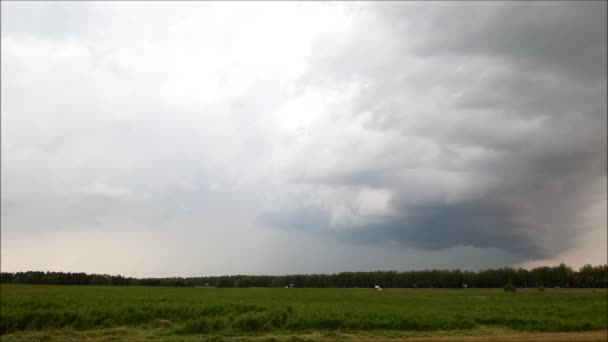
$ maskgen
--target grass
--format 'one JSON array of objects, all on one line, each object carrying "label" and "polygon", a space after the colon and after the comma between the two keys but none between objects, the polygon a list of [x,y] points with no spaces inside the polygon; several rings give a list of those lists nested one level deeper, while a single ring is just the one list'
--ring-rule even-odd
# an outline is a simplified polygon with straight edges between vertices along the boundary
[{"label": "grass", "polygon": [[539,292],[535,289],[505,292],[501,289],[492,290],[476,289],[443,290],[423,289],[400,289],[377,291],[370,289],[269,289],[256,288],[238,289],[86,286],[1,285],[0,327],[1,341],[22,340],[150,340],[191,339],[215,341],[237,339],[241,337],[296,341],[349,338],[358,335],[393,337],[435,335],[473,334],[512,331],[566,332],[604,329],[608,327],[608,299],[606,290],[587,291],[556,289]]}]

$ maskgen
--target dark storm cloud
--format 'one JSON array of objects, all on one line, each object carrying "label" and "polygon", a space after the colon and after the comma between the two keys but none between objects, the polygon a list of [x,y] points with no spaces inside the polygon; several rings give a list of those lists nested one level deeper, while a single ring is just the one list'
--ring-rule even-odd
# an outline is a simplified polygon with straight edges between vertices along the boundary
[{"label": "dark storm cloud", "polygon": [[421,46],[420,53],[425,55],[440,54],[474,54],[498,56],[530,71],[552,71],[579,77],[586,82],[591,81],[604,81],[606,72],[606,2],[592,1],[575,2],[565,1],[563,2],[535,2],[529,3],[509,2],[481,4],[450,4],[442,7],[432,19],[435,26],[426,25],[424,32],[429,34]]},{"label": "dark storm cloud", "polygon": [[[456,246],[497,247],[529,258],[552,257],[576,245],[577,237],[598,225],[586,221],[587,209],[603,199],[606,174],[606,2],[433,3],[429,4],[391,2],[368,6],[357,19],[357,32],[320,42],[312,58],[316,67],[301,82],[303,88],[328,84],[334,88],[345,88],[354,81],[364,85],[342,109],[338,105],[334,112],[364,121],[367,129],[394,138],[373,154],[365,153],[364,142],[352,144],[336,155],[335,168],[318,172],[295,172],[293,182],[331,188],[380,188],[391,192],[390,213],[374,220],[351,227],[344,223],[325,224],[329,235],[361,242],[396,241],[404,245],[426,249],[440,249]],[[308,227],[303,222],[329,223],[319,211],[290,209],[296,212],[290,217],[266,221],[282,227]],[[331,213],[331,204],[318,206]]]},{"label": "dark storm cloud", "polygon": [[472,246],[486,248],[500,248],[516,254],[524,254],[534,257],[542,257],[542,251],[537,251],[533,242],[527,240],[525,231],[522,233],[523,223],[517,222],[517,213],[505,206],[493,205],[479,201],[475,202],[451,205],[441,204],[403,208],[406,212],[391,218],[379,224],[360,231],[351,232],[347,238],[356,241],[396,241],[403,244],[424,249],[443,249],[455,246]]}]

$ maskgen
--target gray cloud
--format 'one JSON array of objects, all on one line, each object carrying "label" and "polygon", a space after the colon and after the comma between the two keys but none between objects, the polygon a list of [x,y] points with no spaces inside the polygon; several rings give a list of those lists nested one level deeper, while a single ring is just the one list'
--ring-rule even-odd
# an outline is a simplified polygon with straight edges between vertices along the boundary
[{"label": "gray cloud", "polygon": [[[606,71],[606,4],[601,2],[588,1],[581,3],[560,2],[556,3],[500,3],[477,5],[470,4],[456,8],[453,4],[440,9],[431,21],[441,23],[440,28],[427,26],[425,32],[431,36],[419,51],[424,54],[445,54],[492,55],[511,63],[516,67],[525,69],[529,72],[555,72],[569,76],[579,76],[581,81],[604,82]],[[458,12],[458,16],[453,15]]]},{"label": "gray cloud", "polygon": [[[51,268],[116,272],[87,257],[87,249],[98,250],[111,266],[133,275],[337,271],[376,268],[483,267],[568,257],[584,263],[606,258],[591,251],[605,249],[606,157],[606,2],[475,3],[375,2],[317,3],[84,3],[2,2],[2,268],[16,270],[43,264]],[[165,250],[161,261],[141,246],[136,253],[155,259],[160,268],[134,257],[132,265],[121,264],[135,243]],[[114,247],[116,260],[97,245],[96,240]],[[284,254],[310,255],[290,264]],[[56,249],[45,247],[55,235],[62,238]],[[215,260],[199,267],[196,261],[184,263],[184,254],[191,260]],[[224,261],[213,256],[233,250]]]},{"label": "gray cloud", "polygon": [[[362,13],[353,32],[321,42],[313,59],[319,64],[301,82],[303,89],[322,86],[346,89],[354,82],[361,85],[346,101],[335,106],[334,111],[354,120],[361,120],[368,129],[383,135],[387,142],[371,137],[334,150],[332,167],[322,170],[300,166],[294,180],[300,184],[323,185],[330,188],[376,187],[391,191],[390,213],[381,220],[339,233],[358,241],[397,241],[407,246],[436,249],[456,246],[497,247],[531,258],[552,257],[578,244],[577,236],[602,222],[582,222],[588,207],[605,197],[606,157],[606,4],[598,2],[571,3],[533,3],[447,4],[387,3],[371,7]],[[324,216],[307,209],[296,214],[297,222],[320,221],[305,215]],[[379,149],[368,154],[369,144],[376,144]],[[328,162],[313,158],[311,164]]]}]

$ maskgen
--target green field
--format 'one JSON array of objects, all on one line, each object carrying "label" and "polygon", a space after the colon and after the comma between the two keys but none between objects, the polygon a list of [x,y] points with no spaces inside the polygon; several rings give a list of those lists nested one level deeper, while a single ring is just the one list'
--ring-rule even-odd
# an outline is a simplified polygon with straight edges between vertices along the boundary
[{"label": "green field", "polygon": [[370,289],[314,289],[250,288],[239,289],[90,286],[3,285],[1,291],[0,329],[2,341],[21,340],[88,339],[115,340],[128,339],[166,339],[170,338],[214,340],[229,339],[235,336],[288,336],[292,339],[325,339],[329,337],[368,336],[399,337],[429,334],[470,335],[498,332],[531,331],[581,331],[607,329],[607,290],[563,290],[554,289],[541,292],[530,290],[508,293],[501,290],[467,289],[440,290],[436,289],[392,289],[381,291]]}]

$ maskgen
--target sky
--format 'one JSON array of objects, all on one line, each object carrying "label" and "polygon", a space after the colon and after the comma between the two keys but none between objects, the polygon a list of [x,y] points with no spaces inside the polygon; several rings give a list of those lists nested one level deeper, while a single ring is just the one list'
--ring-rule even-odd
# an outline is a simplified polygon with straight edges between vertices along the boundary
[{"label": "sky", "polygon": [[1,2],[1,268],[3,272],[34,270],[118,274],[141,277],[259,274],[327,273],[346,271],[444,269],[477,269],[508,266],[527,267],[565,263],[574,267],[607,263],[607,2],[112,2]]}]

